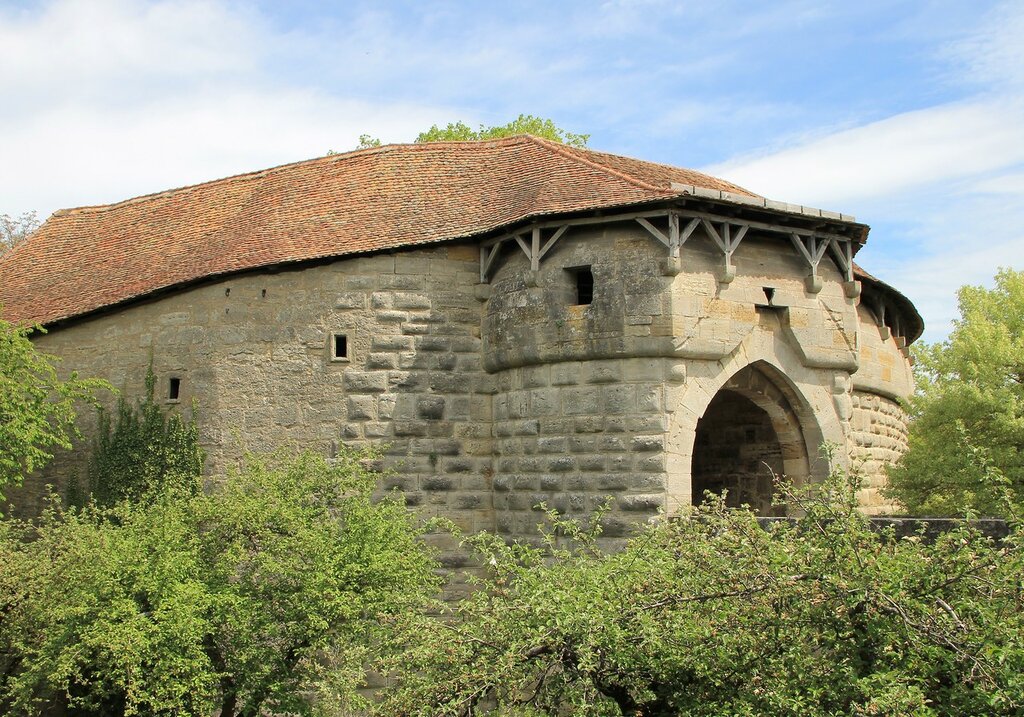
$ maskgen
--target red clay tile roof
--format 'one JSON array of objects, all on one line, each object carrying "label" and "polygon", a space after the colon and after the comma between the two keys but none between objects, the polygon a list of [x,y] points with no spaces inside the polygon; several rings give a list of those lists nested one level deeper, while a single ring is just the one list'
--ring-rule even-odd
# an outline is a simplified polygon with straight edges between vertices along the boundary
[{"label": "red clay tile roof", "polygon": [[209,277],[276,264],[384,250],[478,235],[538,216],[609,208],[671,198],[682,193],[672,182],[752,195],[736,185],[696,172],[562,145],[525,135],[491,141],[393,145],[334,155],[131,199],[115,204],[58,211],[27,241],[0,259],[0,301],[5,319],[17,322],[48,324]]}]

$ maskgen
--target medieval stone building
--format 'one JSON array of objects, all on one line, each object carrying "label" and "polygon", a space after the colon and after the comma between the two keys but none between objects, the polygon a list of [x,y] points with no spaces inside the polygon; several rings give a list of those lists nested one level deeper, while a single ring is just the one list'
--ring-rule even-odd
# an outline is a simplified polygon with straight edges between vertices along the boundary
[{"label": "medieval stone building", "polygon": [[[730,183],[695,172],[519,136],[484,142],[388,146],[330,156],[101,206],[59,211],[27,242],[0,260],[0,301],[5,319],[45,325],[38,347],[63,358],[63,369],[106,378],[130,397],[141,395],[151,361],[161,401],[188,408],[195,399],[211,473],[220,472],[246,448],[258,450],[289,442],[330,452],[342,444],[386,443],[387,487],[403,490],[410,504],[449,516],[468,529],[489,529],[512,536],[533,533],[540,501],[570,513],[587,512],[613,495],[608,534],[660,510],[672,513],[713,489],[771,514],[771,473],[813,482],[830,470],[819,447],[834,443],[836,462],[858,465],[869,479],[861,501],[868,512],[882,510],[883,467],[905,448],[905,426],[897,400],[912,391],[907,345],[921,334],[922,321],[907,298],[853,264],[869,228],[844,215],[764,199]],[[84,473],[80,451],[58,457],[50,474]]]}]

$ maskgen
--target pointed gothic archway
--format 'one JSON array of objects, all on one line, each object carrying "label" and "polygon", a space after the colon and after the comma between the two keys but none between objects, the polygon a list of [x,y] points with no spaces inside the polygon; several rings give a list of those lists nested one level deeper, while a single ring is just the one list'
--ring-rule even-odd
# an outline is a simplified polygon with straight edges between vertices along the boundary
[{"label": "pointed gothic archway", "polygon": [[740,370],[722,386],[698,421],[692,457],[692,499],[695,505],[704,499],[706,491],[719,494],[726,492],[726,503],[731,506],[749,505],[760,515],[782,515],[782,509],[772,503],[773,477],[784,475],[799,485],[808,479],[809,462],[805,437],[796,409],[798,396],[778,370],[759,361]]}]

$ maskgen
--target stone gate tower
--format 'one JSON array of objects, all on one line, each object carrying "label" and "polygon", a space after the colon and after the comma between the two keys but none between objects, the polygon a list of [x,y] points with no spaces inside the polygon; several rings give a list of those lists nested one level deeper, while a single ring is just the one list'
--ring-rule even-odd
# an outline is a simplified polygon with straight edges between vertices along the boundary
[{"label": "stone gate tower", "polygon": [[[195,398],[211,473],[216,474],[243,452],[289,441],[329,452],[344,444],[384,444],[390,473],[382,487],[403,490],[410,504],[449,516],[465,527],[518,535],[532,533],[540,501],[570,513],[588,511],[613,496],[608,534],[661,510],[674,512],[713,490],[772,514],[770,473],[813,482],[829,471],[819,448],[831,442],[841,463],[857,463],[869,479],[861,498],[866,511],[882,510],[883,467],[904,449],[906,427],[897,401],[912,390],[907,345],[921,334],[922,321],[909,300],[853,263],[869,229],[846,215],[768,200],[732,184],[691,171],[519,136],[494,141],[386,146],[330,156],[101,206],[57,211],[34,236],[0,260],[0,301],[5,319],[46,325],[38,346],[63,358],[63,368],[108,379],[129,397],[140,394],[151,361],[163,402],[186,409]],[[80,450],[62,456],[20,498],[30,504],[44,480],[84,471]]]}]

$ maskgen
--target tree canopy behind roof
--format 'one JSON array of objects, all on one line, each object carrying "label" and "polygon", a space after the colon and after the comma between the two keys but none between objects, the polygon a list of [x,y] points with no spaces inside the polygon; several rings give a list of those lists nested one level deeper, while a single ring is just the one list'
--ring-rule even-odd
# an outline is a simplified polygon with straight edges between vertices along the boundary
[{"label": "tree canopy behind roof", "polygon": [[[587,146],[590,135],[570,132],[556,125],[552,120],[522,113],[517,118],[503,125],[487,126],[480,124],[476,130],[461,121],[450,123],[444,127],[434,125],[416,137],[415,143],[424,143],[444,141],[467,141],[496,139],[521,134],[528,134],[582,149]],[[380,140],[368,134],[362,134],[359,139],[358,149],[381,146]]]}]

